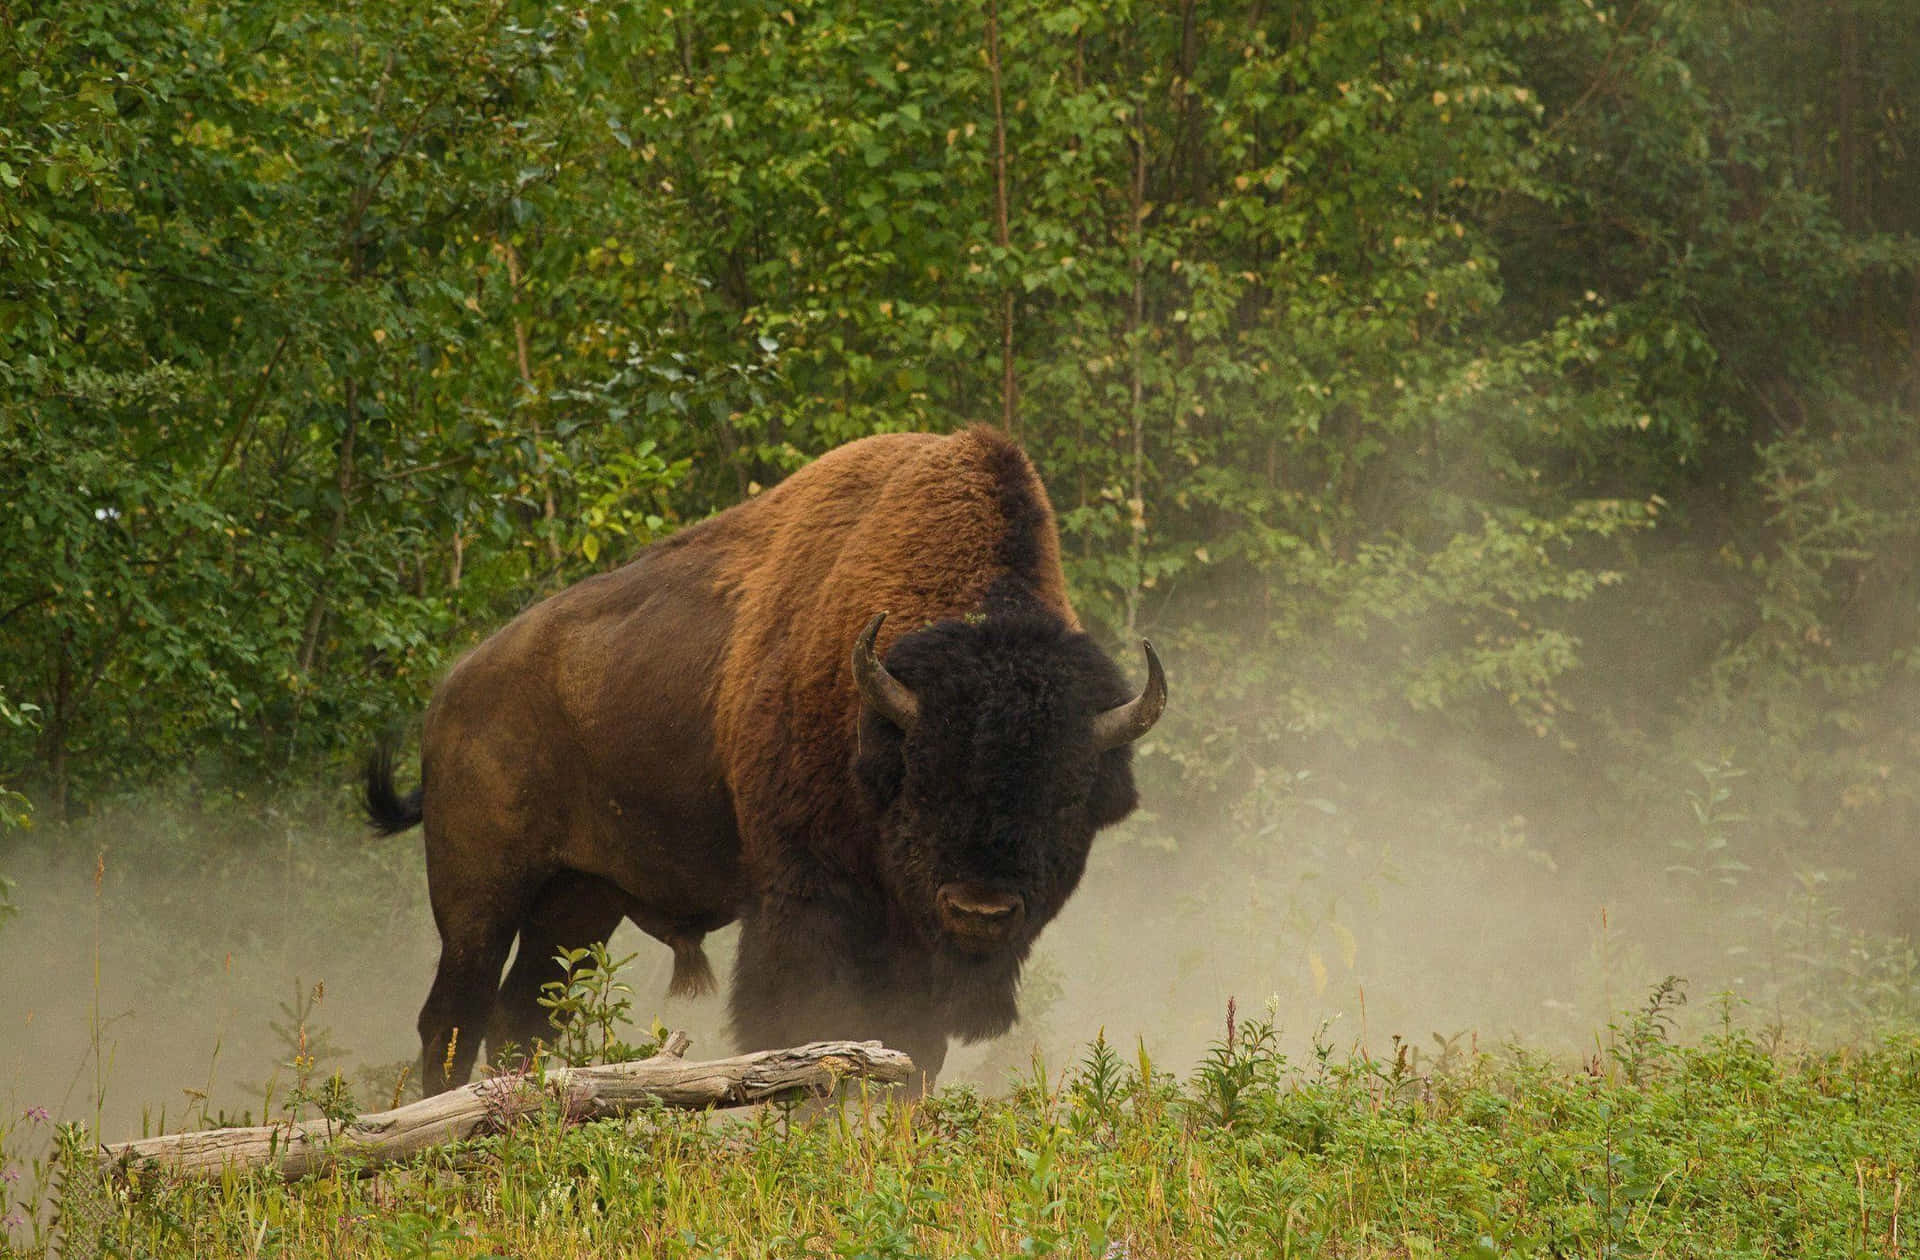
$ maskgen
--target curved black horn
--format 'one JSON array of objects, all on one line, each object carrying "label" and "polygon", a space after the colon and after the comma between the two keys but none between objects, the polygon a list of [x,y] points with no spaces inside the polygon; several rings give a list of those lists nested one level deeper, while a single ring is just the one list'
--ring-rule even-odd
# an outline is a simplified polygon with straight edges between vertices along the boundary
[{"label": "curved black horn", "polygon": [[1102,752],[1129,744],[1146,734],[1160,718],[1166,705],[1167,689],[1163,668],[1150,642],[1143,639],[1142,644],[1148,667],[1148,680],[1142,692],[1132,700],[1098,714],[1093,721],[1092,734],[1095,745]]},{"label": "curved black horn", "polygon": [[851,663],[856,688],[865,703],[902,730],[911,730],[918,720],[919,704],[911,689],[890,674],[875,654],[875,640],[887,613],[883,612],[872,618],[857,639],[853,649]]}]

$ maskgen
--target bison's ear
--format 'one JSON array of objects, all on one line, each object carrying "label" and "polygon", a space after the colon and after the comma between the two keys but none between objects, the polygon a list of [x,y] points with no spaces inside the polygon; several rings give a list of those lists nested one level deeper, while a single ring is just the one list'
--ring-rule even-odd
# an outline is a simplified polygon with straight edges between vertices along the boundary
[{"label": "bison's ear", "polygon": [[1131,771],[1130,749],[1124,746],[1100,755],[1098,768],[1088,802],[1090,820],[1096,829],[1117,823],[1132,813],[1139,801]]},{"label": "bison's ear", "polygon": [[902,788],[904,777],[903,732],[889,720],[863,706],[858,721],[854,772],[876,808],[883,809],[897,797]]}]

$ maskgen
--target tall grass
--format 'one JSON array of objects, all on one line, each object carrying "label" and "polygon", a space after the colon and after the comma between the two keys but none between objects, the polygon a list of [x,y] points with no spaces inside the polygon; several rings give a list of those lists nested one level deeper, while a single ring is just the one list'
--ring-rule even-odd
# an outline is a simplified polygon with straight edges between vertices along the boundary
[{"label": "tall grass", "polygon": [[557,1107],[520,1116],[504,1133],[374,1176],[349,1169],[289,1186],[264,1173],[193,1185],[141,1168],[113,1180],[70,1174],[60,1199],[69,1249],[150,1256],[744,1257],[1083,1256],[1090,1257],[1355,1256],[1897,1255],[1918,1224],[1910,1193],[1920,1169],[1920,1041],[1905,1037],[1867,1051],[1781,1053],[1732,1026],[1694,1046],[1667,1042],[1658,993],[1629,1030],[1633,1056],[1569,1071],[1518,1048],[1433,1059],[1324,1052],[1290,1065],[1263,1022],[1242,1020],[1183,1084],[1099,1041],[1057,1077],[1037,1071],[1000,1100],[963,1086],[918,1101],[854,1093],[840,1108],[805,1116],[773,1108],[732,1120],[657,1109],[621,1122],[575,1124]]}]

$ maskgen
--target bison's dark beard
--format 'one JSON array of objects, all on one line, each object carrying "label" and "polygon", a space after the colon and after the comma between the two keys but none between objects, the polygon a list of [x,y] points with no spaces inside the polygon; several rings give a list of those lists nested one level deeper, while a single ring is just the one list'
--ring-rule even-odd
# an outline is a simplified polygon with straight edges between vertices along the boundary
[{"label": "bison's dark beard", "polygon": [[934,972],[935,992],[941,994],[949,1032],[970,1044],[1005,1033],[1018,1019],[1017,993],[1020,973],[1028,948],[1026,942],[1015,948],[983,957],[943,950],[936,956]]}]

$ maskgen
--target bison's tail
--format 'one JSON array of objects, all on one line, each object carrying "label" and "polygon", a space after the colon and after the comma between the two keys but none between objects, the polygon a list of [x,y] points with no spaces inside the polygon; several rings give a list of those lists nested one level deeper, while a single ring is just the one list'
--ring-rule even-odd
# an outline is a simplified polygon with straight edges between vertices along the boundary
[{"label": "bison's tail", "polygon": [[368,820],[376,833],[383,836],[396,834],[421,822],[423,817],[423,789],[418,787],[403,798],[397,794],[394,784],[394,764],[398,740],[391,735],[380,738],[366,762],[363,804]]}]

